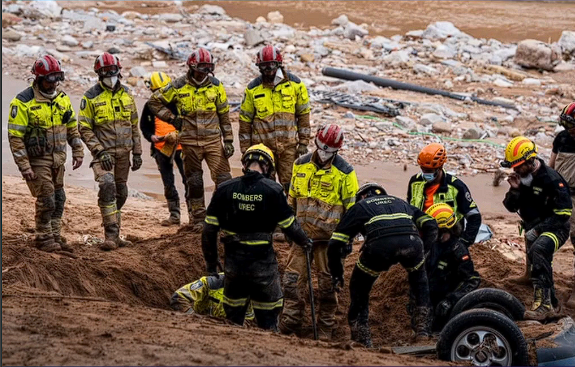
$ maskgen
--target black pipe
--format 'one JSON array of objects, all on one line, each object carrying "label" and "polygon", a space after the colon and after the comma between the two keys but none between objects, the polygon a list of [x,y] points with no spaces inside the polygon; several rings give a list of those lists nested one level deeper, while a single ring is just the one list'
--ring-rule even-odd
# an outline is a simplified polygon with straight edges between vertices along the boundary
[{"label": "black pipe", "polygon": [[[406,90],[433,95],[441,95],[446,97],[463,101],[468,97],[466,96],[442,90],[431,88],[421,86],[378,77],[354,72],[347,70],[328,67],[322,69],[322,74],[328,76],[346,80],[362,80],[367,82],[371,82],[376,85],[383,87],[389,87],[400,90]],[[485,100],[474,97],[469,97],[471,100],[480,104],[496,106],[512,109],[518,109],[513,105]]]}]

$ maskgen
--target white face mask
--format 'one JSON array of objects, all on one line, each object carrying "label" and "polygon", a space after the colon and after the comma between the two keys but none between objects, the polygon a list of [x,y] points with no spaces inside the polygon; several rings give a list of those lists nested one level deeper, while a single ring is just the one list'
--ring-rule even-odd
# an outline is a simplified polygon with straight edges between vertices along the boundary
[{"label": "white face mask", "polygon": [[530,187],[532,183],[533,179],[533,177],[531,173],[524,177],[520,177],[520,182],[525,186]]},{"label": "white face mask", "polygon": [[39,89],[40,94],[46,98],[51,99],[55,98],[58,94],[58,92],[59,91],[55,90],[51,93],[46,93],[40,90]]},{"label": "white face mask", "polygon": [[326,162],[334,156],[335,152],[329,152],[319,149],[317,150],[318,156],[318,157],[322,163]]},{"label": "white face mask", "polygon": [[102,79],[103,84],[111,89],[113,89],[115,86],[118,80],[118,76],[113,76],[111,77],[106,77]]}]

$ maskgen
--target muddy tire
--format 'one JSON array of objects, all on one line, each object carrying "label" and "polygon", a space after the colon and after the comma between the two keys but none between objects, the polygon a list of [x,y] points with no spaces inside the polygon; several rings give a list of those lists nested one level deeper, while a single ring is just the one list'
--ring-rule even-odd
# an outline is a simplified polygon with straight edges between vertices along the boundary
[{"label": "muddy tire", "polygon": [[440,334],[436,349],[439,358],[446,361],[452,361],[458,363],[471,363],[472,365],[521,366],[529,366],[528,346],[522,332],[514,322],[501,313],[488,309],[472,309],[460,313],[448,322]]},{"label": "muddy tire", "polygon": [[480,308],[490,309],[501,313],[514,321],[519,321],[524,319],[525,307],[516,297],[505,291],[493,288],[482,288],[470,292],[459,300],[454,307],[449,317],[452,318],[466,310]]}]

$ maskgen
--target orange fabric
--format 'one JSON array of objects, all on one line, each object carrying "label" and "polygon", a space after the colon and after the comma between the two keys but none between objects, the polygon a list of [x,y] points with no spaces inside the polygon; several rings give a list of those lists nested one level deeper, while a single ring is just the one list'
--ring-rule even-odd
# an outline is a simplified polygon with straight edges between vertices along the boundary
[{"label": "orange fabric", "polygon": [[[175,127],[172,125],[156,117],[155,120],[155,135],[160,136],[158,137],[164,136],[171,132],[176,131]],[[161,150],[165,144],[164,140],[159,142],[155,143],[155,148],[159,150]],[[177,150],[181,150],[182,148],[180,144],[177,146]]]},{"label": "orange fabric", "polygon": [[423,211],[425,211],[434,204],[434,195],[438,189],[440,185],[438,184],[434,184],[436,185],[432,185],[425,189],[425,200],[423,208]]}]

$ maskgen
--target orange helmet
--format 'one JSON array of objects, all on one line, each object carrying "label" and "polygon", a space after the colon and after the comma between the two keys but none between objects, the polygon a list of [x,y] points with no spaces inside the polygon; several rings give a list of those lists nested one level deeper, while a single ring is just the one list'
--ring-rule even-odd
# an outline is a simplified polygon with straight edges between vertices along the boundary
[{"label": "orange helmet", "polygon": [[431,143],[423,148],[419,153],[417,161],[420,167],[430,169],[437,169],[443,167],[444,164],[447,158],[446,149],[442,144],[438,143]]}]

